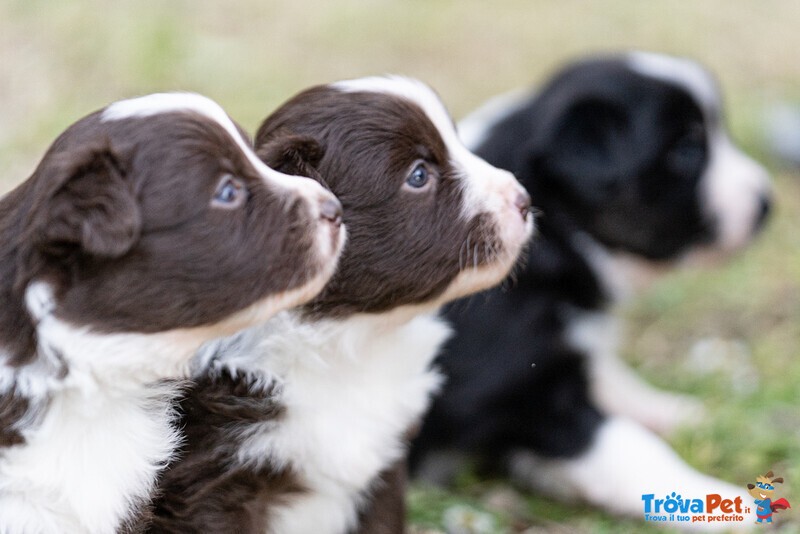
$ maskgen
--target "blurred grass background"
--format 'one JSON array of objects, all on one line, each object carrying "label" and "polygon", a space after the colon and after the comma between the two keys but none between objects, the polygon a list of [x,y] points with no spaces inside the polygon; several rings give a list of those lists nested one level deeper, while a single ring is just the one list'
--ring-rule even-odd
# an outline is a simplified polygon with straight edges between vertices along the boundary
[{"label": "blurred grass background", "polygon": [[[709,407],[710,419],[700,428],[682,431],[670,443],[695,467],[743,486],[770,468],[787,479],[780,491],[797,508],[781,515],[780,530],[800,533],[800,357],[800,176],[771,162],[764,144],[763,113],[778,100],[800,101],[800,63],[797,59],[800,3],[790,0],[640,2],[635,0],[581,1],[306,0],[278,1],[146,0],[86,1],[0,0],[0,193],[28,177],[48,145],[68,124],[114,100],[155,91],[191,89],[214,98],[250,131],[283,100],[309,85],[370,74],[397,73],[418,77],[434,85],[457,118],[494,94],[541,81],[564,61],[587,53],[638,48],[694,57],[715,71],[725,92],[732,137],[770,166],[775,176],[777,210],[771,225],[755,246],[720,270],[676,273],[619,312],[629,319],[624,354],[653,384],[698,395]],[[500,481],[481,481],[466,472],[454,490],[415,488],[411,493],[410,515],[418,533],[441,528],[443,512],[462,503],[491,514],[489,532],[628,532],[648,530],[640,522],[618,520],[587,508],[569,507],[524,494]]]}]

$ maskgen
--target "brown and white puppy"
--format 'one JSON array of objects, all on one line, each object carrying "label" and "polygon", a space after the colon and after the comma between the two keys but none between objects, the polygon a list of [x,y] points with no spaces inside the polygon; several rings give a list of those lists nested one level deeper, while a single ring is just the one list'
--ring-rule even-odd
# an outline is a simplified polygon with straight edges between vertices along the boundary
[{"label": "brown and white puppy", "polygon": [[285,176],[263,165],[237,127],[217,104],[196,94],[157,94],[114,103],[72,125],[54,142],[31,177],[0,201],[0,419],[0,533],[109,533],[135,528],[161,468],[169,461],[180,437],[173,427],[173,401],[180,379],[186,375],[190,358],[207,340],[234,333],[314,296],[331,276],[343,241],[339,201],[312,180]]},{"label": "brown and white puppy", "polygon": [[286,313],[203,356],[217,372],[203,380],[182,404],[188,439],[187,455],[165,473],[154,532],[261,532],[284,533],[403,532],[403,468],[407,437],[420,418],[441,378],[428,366],[450,331],[434,314],[441,304],[500,282],[515,263],[533,228],[528,195],[510,173],[497,169],[469,152],[460,142],[446,109],[431,89],[418,81],[394,77],[360,79],[312,88],[292,98],[265,121],[257,134],[257,148],[267,161],[278,165],[289,160],[280,145],[290,136],[311,136],[324,150],[316,167],[342,203],[349,236],[338,270],[323,292],[300,312]]}]

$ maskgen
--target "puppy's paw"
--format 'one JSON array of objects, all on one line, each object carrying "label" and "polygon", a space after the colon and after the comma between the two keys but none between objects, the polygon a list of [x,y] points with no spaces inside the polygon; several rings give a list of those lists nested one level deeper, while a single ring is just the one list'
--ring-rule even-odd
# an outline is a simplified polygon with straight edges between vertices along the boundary
[{"label": "puppy's paw", "polygon": [[[635,422],[619,418],[611,418],[600,427],[590,447],[580,456],[569,458],[545,458],[522,450],[511,456],[509,465],[510,473],[517,482],[556,498],[570,502],[582,500],[613,514],[627,516],[644,520],[647,503],[644,496],[663,499],[675,491],[687,498],[704,500],[708,494],[718,494],[723,498],[749,505],[752,499],[748,499],[743,487],[738,487],[699,472],[684,462],[664,441]],[[723,521],[700,523],[672,523],[665,525],[689,531],[735,531],[755,518],[752,509],[748,512],[742,507],[742,514],[726,514],[743,516],[743,521]]]},{"label": "puppy's paw", "polygon": [[277,382],[272,378],[258,371],[245,369],[238,369],[230,366],[218,360],[212,360],[211,364],[204,375],[197,378],[197,382],[209,388],[214,387],[225,394],[235,397],[251,397],[264,398],[276,395]]},{"label": "puppy's paw", "polygon": [[202,374],[195,376],[194,382],[187,394],[184,404],[188,412],[192,408],[210,415],[221,416],[229,421],[237,421],[258,422],[276,417],[281,409],[278,400],[281,388],[277,381],[259,372],[239,370],[228,366],[217,360],[212,360]]}]

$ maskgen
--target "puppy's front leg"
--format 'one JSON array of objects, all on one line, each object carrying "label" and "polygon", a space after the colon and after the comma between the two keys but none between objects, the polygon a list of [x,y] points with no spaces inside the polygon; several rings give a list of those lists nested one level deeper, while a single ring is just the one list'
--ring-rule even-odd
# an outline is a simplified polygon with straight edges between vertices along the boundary
[{"label": "puppy's front leg", "polygon": [[669,435],[679,427],[685,425],[693,425],[699,423],[705,415],[705,410],[701,402],[696,398],[686,395],[659,390],[642,380],[614,354],[594,355],[590,356],[591,393],[598,407],[607,414],[630,418],[661,435]]},{"label": "puppy's front leg", "polygon": [[[697,471],[687,464],[660,438],[635,422],[614,416],[602,423],[588,448],[579,456],[567,458],[546,458],[521,449],[510,456],[509,465],[511,475],[519,483],[564,501],[582,500],[616,514],[644,519],[645,510],[643,496],[651,494],[662,500],[674,491],[689,499],[705,499],[707,494],[719,494],[725,499],[741,498],[742,503],[749,503],[744,487],[740,488]],[[689,530],[724,530],[749,525],[752,514],[745,514],[745,522],[723,522],[684,524],[680,527]]]},{"label": "puppy's front leg", "polygon": [[634,373],[619,357],[619,342],[623,334],[619,320],[612,313],[584,313],[571,316],[567,336],[571,346],[585,354],[591,395],[598,408],[608,415],[629,418],[662,435],[668,435],[681,425],[697,423],[704,417],[704,409],[700,401],[690,396],[660,390],[650,385]]}]

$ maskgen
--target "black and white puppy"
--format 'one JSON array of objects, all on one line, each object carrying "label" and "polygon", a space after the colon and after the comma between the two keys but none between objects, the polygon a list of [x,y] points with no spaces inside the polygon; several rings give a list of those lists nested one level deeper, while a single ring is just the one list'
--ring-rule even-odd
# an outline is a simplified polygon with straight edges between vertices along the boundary
[{"label": "black and white puppy", "polygon": [[513,266],[532,229],[528,195],[510,173],[491,166],[465,149],[443,104],[430,88],[412,79],[379,76],[319,86],[300,93],[278,109],[261,125],[255,145],[268,162],[280,166],[286,159],[282,144],[290,136],[311,136],[324,150],[316,166],[326,183],[342,202],[349,235],[337,272],[318,298],[298,312],[280,314],[265,326],[220,347],[210,356],[219,373],[201,383],[183,403],[188,444],[185,458],[165,472],[154,532],[256,532],[289,533],[404,532],[404,457],[407,438],[417,424],[440,380],[428,366],[450,331],[435,314],[441,304],[499,283]]},{"label": "black and white puppy", "polygon": [[0,201],[0,414],[0,533],[110,533],[136,529],[159,472],[170,459],[180,438],[173,426],[172,402],[180,385],[176,379],[186,376],[189,359],[207,340],[234,333],[315,296],[332,275],[343,239],[338,200],[312,180],[282,175],[261,163],[240,130],[217,104],[196,94],[156,94],[115,103],[73,124],[52,145],[31,177]]},{"label": "black and white puppy", "polygon": [[510,291],[493,290],[485,301],[453,304],[445,314],[457,331],[436,362],[448,379],[441,396],[435,400],[411,455],[419,476],[442,481],[466,456],[503,471],[536,488],[558,497],[583,499],[617,513],[642,516],[642,494],[677,491],[702,496],[711,491],[736,496],[744,491],[694,471],[651,431],[666,432],[697,415],[699,404],[690,398],[655,390],[638,379],[617,357],[618,324],[609,309],[670,267],[722,258],[746,245],[763,224],[770,206],[770,188],[765,170],[735,147],[725,133],[717,88],[711,76],[695,62],[646,52],[583,60],[564,69],[536,95],[522,93],[492,101],[460,125],[465,142],[490,163],[512,171],[530,192],[543,214],[539,235]]}]

